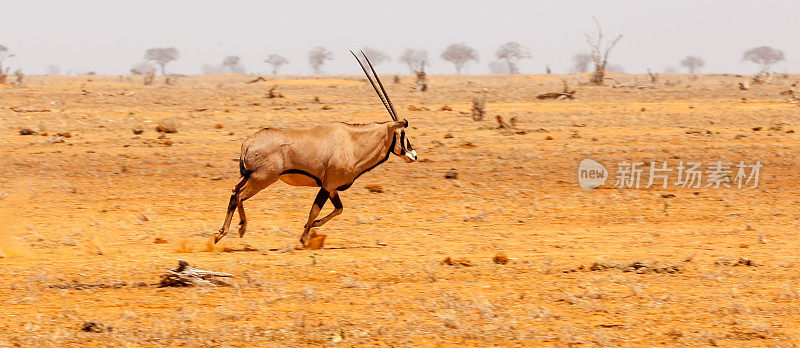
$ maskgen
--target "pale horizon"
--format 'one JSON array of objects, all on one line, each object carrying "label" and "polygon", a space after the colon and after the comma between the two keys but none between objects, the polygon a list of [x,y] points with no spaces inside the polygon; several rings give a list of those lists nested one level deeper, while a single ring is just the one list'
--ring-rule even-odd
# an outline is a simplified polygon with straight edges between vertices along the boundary
[{"label": "pale horizon", "polygon": [[184,1],[161,2],[147,1],[125,4],[89,0],[64,3],[37,1],[13,4],[0,25],[0,43],[16,55],[3,64],[31,75],[43,74],[49,65],[57,65],[63,74],[84,74],[91,71],[103,75],[128,74],[131,67],[142,60],[145,50],[154,47],[176,47],[181,57],[167,65],[167,73],[200,74],[204,64],[218,64],[228,55],[240,56],[247,73],[269,74],[270,68],[264,61],[269,54],[281,54],[291,62],[280,70],[281,74],[305,75],[311,73],[306,53],[314,47],[323,46],[333,52],[333,60],[324,64],[323,71],[328,74],[359,74],[360,70],[347,50],[370,46],[387,53],[393,60],[376,67],[383,74],[409,74],[408,70],[397,58],[407,48],[427,49],[430,56],[427,72],[434,74],[453,74],[453,65],[438,56],[451,43],[464,43],[478,50],[480,61],[465,66],[464,74],[487,74],[496,49],[503,43],[517,41],[531,51],[533,58],[522,60],[519,65],[521,74],[542,74],[548,65],[554,73],[571,73],[572,55],[589,50],[583,35],[594,30],[593,15],[601,21],[607,39],[625,35],[609,58],[609,63],[622,66],[626,73],[662,72],[670,66],[680,73],[687,72],[678,62],[688,55],[702,57],[706,64],[698,73],[754,73],[760,70],[756,64],[742,61],[742,52],[753,47],[767,45],[783,51],[787,59],[774,65],[773,72],[800,72],[800,50],[795,42],[800,23],[796,19],[800,4],[789,1],[679,1],[656,3],[631,1],[551,3],[485,2],[434,2],[408,1],[399,6],[360,1],[313,3],[271,3],[229,2],[225,5],[210,5]]}]

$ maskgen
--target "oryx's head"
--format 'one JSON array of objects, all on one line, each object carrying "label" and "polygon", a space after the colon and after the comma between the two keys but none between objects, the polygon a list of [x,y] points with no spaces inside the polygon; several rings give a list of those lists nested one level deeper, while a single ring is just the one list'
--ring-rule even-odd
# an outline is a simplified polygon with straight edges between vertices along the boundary
[{"label": "oryx's head", "polygon": [[374,82],[372,77],[356,54],[352,51],[350,51],[356,59],[376,92],[386,108],[393,121],[389,123],[389,130],[395,133],[392,134],[394,147],[391,150],[392,153],[402,158],[407,163],[413,162],[417,160],[417,153],[413,148],[406,133],[406,129],[408,126],[408,121],[404,119],[400,121],[394,108],[379,78],[367,56],[366,56],[362,50],[361,54],[365,59],[370,68],[370,70],[375,78]]}]

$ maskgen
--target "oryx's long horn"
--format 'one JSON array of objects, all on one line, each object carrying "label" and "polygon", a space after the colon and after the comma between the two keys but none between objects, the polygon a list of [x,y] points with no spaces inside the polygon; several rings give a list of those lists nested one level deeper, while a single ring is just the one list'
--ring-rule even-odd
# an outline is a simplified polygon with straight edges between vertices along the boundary
[{"label": "oryx's long horn", "polygon": [[395,110],[391,101],[385,89],[369,59],[363,51],[361,51],[361,52],[368,64],[383,93],[384,97],[385,97],[395,121],[398,121],[398,118],[396,110]]},{"label": "oryx's long horn", "polygon": [[[388,101],[388,96],[384,97],[385,91],[382,93],[383,87],[376,74],[375,76],[378,81],[380,85],[380,90],[373,80],[361,61],[355,53],[351,49],[350,53],[354,56],[364,72],[376,93],[379,97],[393,120],[397,122],[398,118],[390,101]],[[368,59],[367,60],[374,75],[374,69]],[[366,58],[366,55],[363,56]]]}]

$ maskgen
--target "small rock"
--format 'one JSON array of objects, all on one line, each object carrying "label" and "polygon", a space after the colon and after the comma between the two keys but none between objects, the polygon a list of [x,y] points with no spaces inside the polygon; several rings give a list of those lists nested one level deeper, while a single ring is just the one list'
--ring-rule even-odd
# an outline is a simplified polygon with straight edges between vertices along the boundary
[{"label": "small rock", "polygon": [[166,244],[169,242],[165,239],[160,237],[156,237],[154,240],[153,244]]},{"label": "small rock", "polygon": [[553,137],[552,136],[549,136],[545,137],[545,140],[553,140]]},{"label": "small rock", "polygon": [[454,170],[450,170],[444,174],[444,177],[447,179],[455,179],[458,177],[458,173]]},{"label": "small rock", "polygon": [[37,134],[36,132],[32,130],[27,128],[24,128],[19,131],[20,135],[33,135]]},{"label": "small rock", "polygon": [[443,106],[442,106],[441,110],[444,111],[451,111],[453,110],[452,107],[448,106],[449,105],[445,105]]},{"label": "small rock", "polygon": [[137,135],[142,134],[144,131],[143,127],[139,126],[135,126],[137,127],[132,128],[132,132]]},{"label": "small rock", "polygon": [[446,139],[449,139],[455,137],[450,133],[448,133],[444,135],[445,140]]},{"label": "small rock", "polygon": [[101,323],[91,321],[87,321],[82,324],[81,329],[82,331],[87,332],[100,333],[110,331],[112,331],[112,327]]},{"label": "small rock", "polygon": [[156,131],[160,132],[161,133],[176,133],[177,131],[177,126],[174,121],[168,120],[164,121],[163,121],[156,127]]},{"label": "small rock", "polygon": [[218,123],[218,124],[215,125],[214,128],[219,129],[223,128],[223,125]]},{"label": "small rock", "polygon": [[372,193],[382,193],[384,192],[381,185],[373,184],[369,185],[367,185],[363,187]]},{"label": "small rock", "polygon": [[71,132],[58,132],[57,135],[64,138],[71,138],[72,136]]},{"label": "small rock", "polygon": [[508,257],[502,252],[498,252],[492,259],[492,261],[496,264],[506,265],[509,261]]},{"label": "small rock", "polygon": [[468,141],[465,142],[459,145],[459,147],[464,148],[475,148],[476,146],[476,145]]},{"label": "small rock", "polygon": [[763,128],[761,127],[753,127],[752,130],[755,131],[759,131]]}]

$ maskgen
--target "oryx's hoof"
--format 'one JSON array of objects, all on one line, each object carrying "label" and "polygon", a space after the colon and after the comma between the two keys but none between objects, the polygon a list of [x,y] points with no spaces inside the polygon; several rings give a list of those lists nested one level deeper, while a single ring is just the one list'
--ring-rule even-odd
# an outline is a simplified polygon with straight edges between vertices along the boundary
[{"label": "oryx's hoof", "polygon": [[214,244],[215,244],[224,237],[227,233],[224,233],[222,229],[220,230],[219,230],[217,235],[214,236]]},{"label": "oryx's hoof", "polygon": [[244,238],[243,237],[246,231],[246,224],[240,224],[239,231],[238,229],[238,233],[240,237],[240,238]]}]

